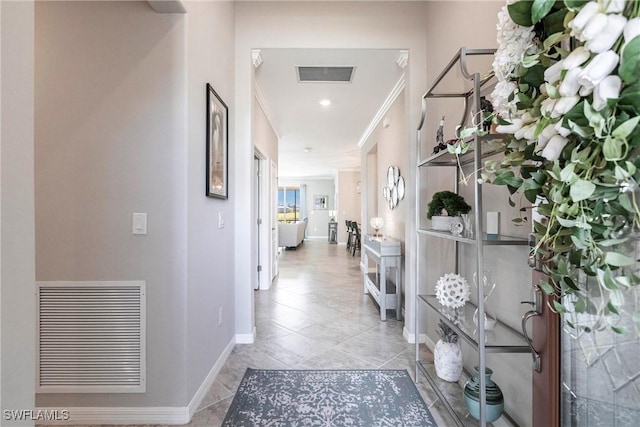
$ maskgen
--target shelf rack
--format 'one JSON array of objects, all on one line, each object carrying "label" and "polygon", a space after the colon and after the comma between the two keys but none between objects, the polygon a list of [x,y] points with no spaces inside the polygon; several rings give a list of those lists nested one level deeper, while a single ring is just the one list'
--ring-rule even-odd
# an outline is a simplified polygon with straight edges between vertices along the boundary
[{"label": "shelf rack", "polygon": [[[504,135],[492,134],[481,136],[475,134],[462,142],[469,144],[469,149],[464,153],[457,156],[445,150],[424,157],[422,151],[422,132],[426,117],[428,100],[435,98],[461,98],[464,102],[464,110],[460,124],[463,128],[473,105],[479,108],[481,89],[492,81],[493,73],[482,74],[468,71],[468,61],[470,57],[494,55],[495,49],[473,49],[461,48],[435,80],[432,86],[422,97],[422,115],[417,132],[416,212],[417,246],[418,255],[429,248],[421,248],[420,235],[440,239],[453,240],[456,271],[458,266],[458,244],[475,245],[476,273],[479,278],[484,275],[484,246],[495,245],[528,245],[526,238],[498,235],[487,236],[483,231],[482,216],[482,186],[477,180],[473,180],[474,200],[473,208],[475,231],[475,236],[483,236],[479,239],[467,237],[421,227],[421,185],[420,168],[439,167],[456,167],[455,193],[459,191],[460,166],[471,165],[476,171],[481,169],[483,160],[502,152],[501,146],[492,142],[503,139]],[[464,426],[460,415],[454,410],[445,393],[441,391],[442,382],[435,374],[432,362],[421,360],[419,348],[420,326],[419,305],[422,304],[433,311],[465,341],[478,350],[478,367],[481,373],[486,369],[486,353],[527,353],[531,351],[522,333],[498,321],[493,331],[487,331],[483,328],[477,328],[472,321],[474,312],[478,309],[478,318],[484,318],[485,309],[482,287],[478,287],[477,306],[469,303],[465,305],[462,320],[454,320],[443,309],[434,295],[420,294],[418,285],[416,299],[415,332],[416,382],[421,371],[445,406],[458,426]],[[459,71],[467,85],[471,82],[471,87],[458,90],[445,90],[443,82],[446,76],[454,70]],[[486,385],[484,376],[480,374],[480,426],[486,426]],[[421,263],[417,263],[416,277],[419,283],[421,276]],[[503,415],[512,422],[511,418],[505,411]]]}]

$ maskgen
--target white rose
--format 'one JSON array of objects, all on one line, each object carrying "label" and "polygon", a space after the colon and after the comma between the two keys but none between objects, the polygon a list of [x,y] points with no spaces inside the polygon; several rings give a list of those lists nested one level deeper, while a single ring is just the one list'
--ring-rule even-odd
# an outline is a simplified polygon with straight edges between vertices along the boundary
[{"label": "white rose", "polygon": [[595,2],[590,2],[585,5],[568,25],[571,29],[571,36],[577,37],[579,40],[583,41],[581,36],[583,30],[591,18],[595,16],[599,11],[599,5]]},{"label": "white rose", "polygon": [[619,60],[619,56],[613,51],[609,50],[595,56],[591,61],[584,69],[579,79],[580,84],[586,88],[593,88],[601,81],[613,71],[618,64]]},{"label": "white rose", "polygon": [[623,31],[625,43],[629,43],[632,39],[640,35],[640,17],[637,17],[627,21]]},{"label": "white rose", "polygon": [[575,96],[563,97],[556,100],[555,101],[551,115],[552,118],[558,118],[565,115],[567,113],[581,100],[580,96],[574,95]]},{"label": "white rose", "polygon": [[579,78],[583,71],[582,67],[578,67],[567,71],[567,72],[559,87],[559,92],[561,96],[566,97],[573,96],[577,94],[580,87]]},{"label": "white rose", "polygon": [[498,125],[496,129],[497,132],[500,133],[514,134],[517,131],[522,128],[522,120],[517,118],[516,118],[512,120],[511,124],[505,125]]},{"label": "white rose", "polygon": [[563,70],[563,60],[561,60],[548,67],[544,72],[544,80],[549,83],[552,84],[556,82],[560,79],[562,68]]},{"label": "white rose", "polygon": [[[585,47],[589,50],[595,53],[601,53],[610,50],[622,33],[627,22],[627,18],[621,15],[609,15],[599,14],[589,23],[583,34],[583,35],[586,40]],[[587,36],[587,31],[592,25],[593,23],[596,30],[594,34]],[[604,20],[599,19],[600,16],[604,16]],[[602,26],[600,27],[600,21],[604,21]]]},{"label": "white rose", "polygon": [[609,75],[602,80],[594,89],[593,94],[593,106],[594,110],[599,111],[605,107],[608,99],[615,99],[619,98],[622,82],[620,77],[616,75]]},{"label": "white rose", "polygon": [[620,13],[625,9],[626,0],[597,0],[600,5],[600,11],[607,13]]},{"label": "white rose", "polygon": [[563,64],[563,69],[570,70],[580,66],[590,58],[591,52],[583,46],[580,46],[575,49],[564,59]]},{"label": "white rose", "polygon": [[542,131],[538,137],[537,146],[538,147],[537,151],[539,151],[545,147],[550,139],[554,136],[558,134],[554,124],[548,124]]},{"label": "white rose", "polygon": [[545,158],[550,161],[554,161],[559,159],[561,153],[564,148],[568,142],[568,139],[560,135],[554,135],[549,141],[542,151],[541,155]]},{"label": "white rose", "polygon": [[566,128],[562,126],[563,121],[561,120],[559,120],[554,126],[555,129],[561,136],[566,137],[570,135],[571,134],[571,130]]}]

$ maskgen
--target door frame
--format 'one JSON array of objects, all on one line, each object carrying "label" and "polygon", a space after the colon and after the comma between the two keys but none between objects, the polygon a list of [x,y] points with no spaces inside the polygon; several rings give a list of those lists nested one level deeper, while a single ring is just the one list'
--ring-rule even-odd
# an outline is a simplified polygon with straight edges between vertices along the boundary
[{"label": "door frame", "polygon": [[[273,276],[272,269],[272,252],[273,242],[271,226],[273,219],[272,204],[271,202],[273,198],[271,191],[271,160],[254,147],[254,157],[258,160],[260,176],[257,179],[257,184],[255,191],[254,199],[257,203],[259,199],[258,217],[255,221],[261,220],[262,224],[256,228],[259,234],[256,239],[258,255],[262,268],[257,275],[258,284],[260,290],[267,290],[270,288]],[[258,225],[256,221],[254,225]]]}]

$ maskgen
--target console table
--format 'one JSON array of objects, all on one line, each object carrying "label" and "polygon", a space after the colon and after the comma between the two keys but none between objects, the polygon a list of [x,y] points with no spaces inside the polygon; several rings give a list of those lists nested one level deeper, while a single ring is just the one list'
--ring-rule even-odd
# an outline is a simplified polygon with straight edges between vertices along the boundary
[{"label": "console table", "polygon": [[[386,322],[386,310],[395,308],[396,312],[396,318],[400,321],[402,317],[401,310],[401,295],[402,291],[401,278],[401,266],[402,256],[400,242],[394,239],[378,237],[367,235],[362,240],[364,255],[363,261],[366,271],[364,278],[364,294],[371,294],[380,307],[380,312],[381,320]],[[387,278],[387,268],[395,268],[395,283]],[[368,262],[370,258],[376,265],[376,273],[368,273]]]}]

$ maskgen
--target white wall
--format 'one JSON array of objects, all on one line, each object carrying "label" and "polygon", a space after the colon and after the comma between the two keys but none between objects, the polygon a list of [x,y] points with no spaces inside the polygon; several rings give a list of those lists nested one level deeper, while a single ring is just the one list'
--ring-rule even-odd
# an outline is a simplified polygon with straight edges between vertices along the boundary
[{"label": "white wall", "polygon": [[[231,128],[229,134],[230,153],[229,164],[233,164],[233,148],[234,142],[233,119],[235,112],[234,85],[234,7],[232,2],[201,2],[195,1],[186,3],[187,50],[186,57],[188,93],[187,113],[188,117],[188,180],[187,184],[188,204],[188,295],[186,311],[187,315],[187,355],[186,359],[188,376],[187,397],[191,398],[227,346],[234,338],[234,322],[233,249],[235,242],[233,237],[235,217],[232,200],[237,197],[233,180],[229,184],[229,201],[205,197],[205,145],[206,125],[205,116],[206,96],[205,85],[210,83],[229,108]],[[220,212],[224,215],[225,228],[218,229],[218,216]],[[218,325],[219,309],[223,310],[223,325]]]},{"label": "white wall", "polygon": [[[251,61],[251,48],[338,48],[409,49],[411,58],[408,67],[406,128],[416,129],[419,117],[421,96],[426,86],[426,56],[425,52],[426,34],[426,2],[237,2],[236,29],[236,103],[237,155],[234,167],[238,193],[244,195],[242,200],[238,200],[236,245],[236,325],[238,333],[251,333],[253,329],[251,283],[255,282],[255,272],[247,268],[243,256],[245,249],[256,245],[250,234],[250,203],[249,196],[252,192],[251,162],[253,157],[251,125],[253,71]],[[413,330],[413,308],[409,307],[406,324]],[[413,222],[407,222],[407,236],[415,236]],[[415,270],[415,261],[410,259],[407,268],[411,275]],[[407,242],[407,252],[415,248],[415,239]],[[413,194],[408,194],[406,201],[408,205],[414,204]],[[411,154],[415,145],[411,137],[405,144],[409,144]],[[410,170],[406,177],[410,183],[414,178]],[[341,241],[345,240],[344,235],[338,235]],[[344,227],[339,227],[339,232],[344,233]]]},{"label": "white wall", "polygon": [[[230,108],[230,164],[233,165],[234,63],[234,8],[231,2],[186,3],[188,14],[157,14],[144,2],[39,2],[36,7],[36,255],[38,280],[147,280],[147,392],[142,394],[38,394],[37,406],[185,407],[234,339],[233,235],[235,190],[230,172],[229,201],[205,197],[206,83],[210,83]],[[148,235],[131,236],[131,212],[148,212]],[[218,213],[225,217],[225,228],[218,229]],[[219,308],[223,308],[223,325],[218,325]]]},{"label": "white wall", "polygon": [[[280,186],[287,186],[298,187],[302,185],[306,185],[306,198],[307,220],[306,237],[316,238],[320,237],[324,238],[328,238],[328,233],[329,211],[335,209],[335,201],[336,188],[334,179],[287,179],[283,178],[278,181]],[[323,196],[327,196],[327,209],[314,209],[314,197],[319,195]]]},{"label": "white wall", "polygon": [[[338,242],[342,243],[347,241],[347,236],[346,225],[342,226],[346,220],[355,221],[361,224],[363,228],[362,219],[362,194],[361,173],[352,171],[340,171],[336,182],[338,199],[336,208],[337,210],[338,232]],[[358,183],[360,183],[360,192],[358,192]]]},{"label": "white wall", "polygon": [[253,137],[256,148],[267,158],[278,164],[278,137],[273,128],[268,118],[259,102],[255,102],[253,106]]},{"label": "white wall", "polygon": [[[0,2],[0,91],[1,95],[0,116],[0,242],[1,246],[0,265],[0,311],[1,315],[0,346],[0,410],[30,409],[34,407],[35,365],[35,286],[34,186],[33,173],[34,74],[33,49],[34,7],[33,2]],[[3,411],[1,425],[33,425],[32,421],[18,422],[5,420]]]}]

